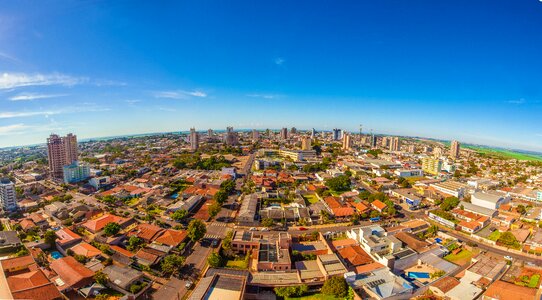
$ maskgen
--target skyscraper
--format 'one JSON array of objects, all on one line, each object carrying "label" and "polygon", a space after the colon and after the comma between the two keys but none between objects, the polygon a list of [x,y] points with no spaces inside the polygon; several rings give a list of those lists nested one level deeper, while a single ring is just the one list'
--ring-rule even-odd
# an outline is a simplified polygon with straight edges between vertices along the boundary
[{"label": "skyscraper", "polygon": [[311,150],[312,148],[312,142],[311,138],[304,137],[302,140],[301,146],[302,150]]},{"label": "skyscraper", "polygon": [[213,130],[212,129],[208,129],[207,134],[210,138],[211,137],[213,136]]},{"label": "skyscraper", "polygon": [[451,157],[455,159],[459,158],[460,154],[460,144],[457,140],[453,140],[451,143],[450,154]]},{"label": "skyscraper", "polygon": [[192,151],[196,151],[199,147],[199,136],[198,132],[196,132],[195,128],[191,128],[190,131],[190,138],[189,136],[190,143],[190,147]]},{"label": "skyscraper", "polygon": [[282,128],[280,132],[280,136],[282,140],[286,140],[288,137],[288,129],[286,128]]},{"label": "skyscraper", "polygon": [[313,128],[312,128],[311,133],[311,139],[315,139],[317,131],[316,133],[316,130]]},{"label": "skyscraper", "polygon": [[342,138],[343,143],[342,148],[344,150],[349,150],[351,147],[351,141],[352,143],[351,137],[350,135],[345,133],[344,135],[343,133],[343,140]]},{"label": "skyscraper", "polygon": [[258,131],[255,129],[253,129],[252,132],[252,138],[253,142],[257,142],[259,139],[259,135],[260,137],[259,131]]},{"label": "skyscraper", "polygon": [[297,131],[296,127],[292,127],[290,131],[291,134],[296,134],[297,132]]},{"label": "skyscraper", "polygon": [[342,138],[342,130],[340,129],[334,128],[333,131],[333,140],[338,141]]},{"label": "skyscraper", "polygon": [[6,211],[14,211],[17,209],[17,205],[15,187],[14,183],[13,183],[7,178],[4,178],[0,179],[0,204],[3,210]]},{"label": "skyscraper", "polygon": [[70,134],[64,137],[61,137],[55,134],[51,134],[47,141],[48,156],[49,166],[50,172],[52,177],[60,179],[63,178],[63,166],[71,164],[77,160],[78,156],[77,140],[76,135]]},{"label": "skyscraper", "polygon": [[392,151],[400,151],[400,142],[399,137],[394,137],[388,140],[390,140],[390,146],[389,150]]}]

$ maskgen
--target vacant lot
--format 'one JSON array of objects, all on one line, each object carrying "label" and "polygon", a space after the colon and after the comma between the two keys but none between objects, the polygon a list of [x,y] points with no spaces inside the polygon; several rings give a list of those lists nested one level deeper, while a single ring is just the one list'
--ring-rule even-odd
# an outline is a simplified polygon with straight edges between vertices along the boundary
[{"label": "vacant lot", "polygon": [[462,251],[456,254],[449,254],[443,258],[453,263],[460,265],[464,265],[470,263],[471,259],[473,256],[473,252],[469,251],[470,250],[463,249]]},{"label": "vacant lot", "polygon": [[316,195],[312,194],[306,194],[304,195],[303,196],[303,197],[308,204],[313,204],[318,202],[319,200]]}]

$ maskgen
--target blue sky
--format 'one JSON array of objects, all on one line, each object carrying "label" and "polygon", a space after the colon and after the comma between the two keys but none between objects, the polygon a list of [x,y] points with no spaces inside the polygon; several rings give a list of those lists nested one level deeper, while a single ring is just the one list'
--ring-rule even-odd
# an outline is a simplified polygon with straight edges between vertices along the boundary
[{"label": "blue sky", "polygon": [[542,2],[537,0],[447,1],[161,1],[159,5],[154,1],[23,1],[0,2],[0,147],[44,142],[49,133],[74,132],[81,138],[164,131],[182,131],[194,126],[198,129],[234,127],[258,129],[287,127],[329,129],[337,127],[358,132],[359,124],[376,132],[460,140],[466,142],[542,151],[542,50]]}]

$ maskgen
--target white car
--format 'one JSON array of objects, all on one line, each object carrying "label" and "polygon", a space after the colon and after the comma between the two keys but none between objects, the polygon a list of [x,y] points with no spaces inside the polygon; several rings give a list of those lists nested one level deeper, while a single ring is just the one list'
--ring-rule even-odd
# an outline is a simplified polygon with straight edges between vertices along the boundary
[{"label": "white car", "polygon": [[504,256],[504,259],[508,260],[512,260],[513,258],[510,256]]},{"label": "white car", "polygon": [[248,230],[252,231],[256,231],[259,230],[255,227],[252,227]]},{"label": "white car", "polygon": [[192,287],[193,283],[192,281],[187,281],[185,285],[186,288],[189,289]]},{"label": "white car", "polygon": [[269,229],[264,227],[264,228],[261,229],[261,231],[271,231]]}]

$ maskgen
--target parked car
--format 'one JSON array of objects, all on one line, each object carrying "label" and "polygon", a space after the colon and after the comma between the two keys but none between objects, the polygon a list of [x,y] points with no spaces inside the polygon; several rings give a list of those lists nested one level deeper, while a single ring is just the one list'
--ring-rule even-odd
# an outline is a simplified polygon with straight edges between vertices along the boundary
[{"label": "parked car", "polygon": [[512,260],[513,258],[510,256],[504,256],[504,259],[508,260]]},{"label": "parked car", "polygon": [[305,231],[309,229],[304,227],[303,227],[299,227],[300,232],[301,231]]},{"label": "parked car", "polygon": [[256,227],[252,227],[248,230],[253,231],[257,231],[257,228]]},{"label": "parked car", "polygon": [[185,286],[188,290],[189,289],[192,287],[193,283],[193,282],[189,280],[189,281],[186,282]]}]

